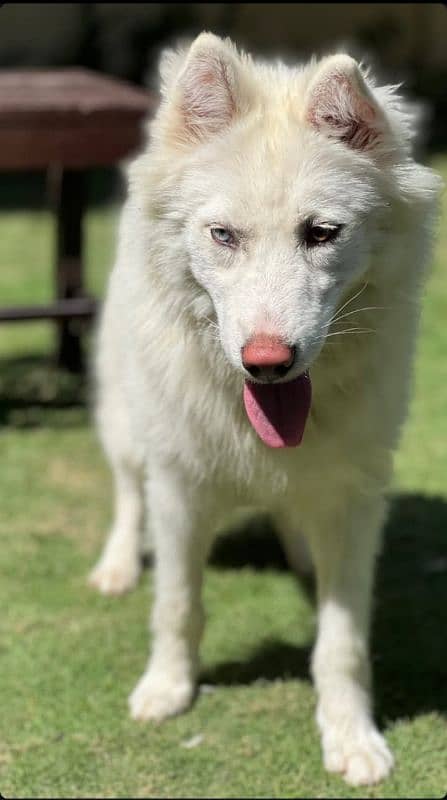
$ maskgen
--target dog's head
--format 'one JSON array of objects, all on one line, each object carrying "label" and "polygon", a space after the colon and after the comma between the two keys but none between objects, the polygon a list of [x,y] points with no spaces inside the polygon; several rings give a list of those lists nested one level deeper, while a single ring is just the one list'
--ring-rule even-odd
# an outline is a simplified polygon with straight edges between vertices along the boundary
[{"label": "dog's head", "polygon": [[394,166],[409,162],[410,126],[389,89],[374,89],[354,59],[340,53],[296,69],[253,62],[248,56],[239,54],[231,42],[203,33],[183,52],[168,51],[161,60],[162,102],[152,129],[152,169],[160,175],[152,201],[155,215],[168,221],[177,242],[176,252],[203,293],[198,313],[214,317],[223,350],[231,364],[253,382],[289,382],[305,372],[320,352],[333,318],[350,287],[359,282],[366,273],[390,211],[390,198],[396,190]]}]

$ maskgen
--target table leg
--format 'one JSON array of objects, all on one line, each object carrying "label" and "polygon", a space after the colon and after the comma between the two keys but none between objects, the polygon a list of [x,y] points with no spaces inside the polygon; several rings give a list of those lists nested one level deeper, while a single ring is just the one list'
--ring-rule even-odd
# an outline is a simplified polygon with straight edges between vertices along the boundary
[{"label": "table leg", "polygon": [[[69,299],[83,296],[82,228],[85,194],[85,175],[82,171],[59,168],[52,176],[56,206],[57,231],[56,258],[56,273],[55,278],[57,299]],[[58,364],[72,372],[82,372],[84,365],[81,337],[82,321],[74,318],[58,322]]]}]

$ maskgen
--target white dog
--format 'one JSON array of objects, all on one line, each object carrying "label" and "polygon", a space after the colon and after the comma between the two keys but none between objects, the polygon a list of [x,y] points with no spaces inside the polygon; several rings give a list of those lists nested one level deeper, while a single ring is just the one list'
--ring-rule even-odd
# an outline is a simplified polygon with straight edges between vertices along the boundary
[{"label": "white dog", "polygon": [[389,485],[393,454],[406,410],[422,283],[429,256],[440,179],[411,158],[414,119],[392,87],[377,87],[349,55],[337,54],[296,68],[255,62],[227,41],[205,32],[184,50],[164,52],[161,62],[161,105],[150,129],[148,148],[129,168],[129,194],[121,220],[117,259],[110,281],[99,330],[97,358],[97,421],[116,482],[116,515],[107,546],[89,581],[104,593],[116,594],[134,587],[139,575],[143,507],[146,500],[155,556],[155,597],[152,654],[146,671],[129,699],[133,718],[158,720],[183,711],[193,702],[203,624],[201,585],[204,566],[220,516],[239,505],[255,505],[273,514],[292,562],[304,535],[315,567],[318,589],[318,637],[312,661],[325,766],[353,784],[376,782],[387,775],[394,760],[375,726],[371,709],[368,634],[374,564],[385,514],[384,490]]}]

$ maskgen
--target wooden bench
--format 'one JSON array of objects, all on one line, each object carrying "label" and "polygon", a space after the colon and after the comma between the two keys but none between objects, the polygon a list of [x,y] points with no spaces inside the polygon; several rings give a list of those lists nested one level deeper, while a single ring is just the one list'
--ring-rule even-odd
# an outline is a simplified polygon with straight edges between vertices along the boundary
[{"label": "wooden bench", "polygon": [[94,167],[112,165],[133,153],[142,143],[143,121],[155,108],[156,98],[150,93],[123,82],[86,70],[69,68],[53,70],[0,70],[0,171],[17,171],[46,170],[51,180],[56,229],[55,301],[49,305],[0,308],[0,322],[52,319],[58,322],[58,363],[71,371],[79,371],[84,367],[78,320],[92,319],[96,310],[96,301],[84,292],[82,261],[82,224],[85,207],[85,172]]}]

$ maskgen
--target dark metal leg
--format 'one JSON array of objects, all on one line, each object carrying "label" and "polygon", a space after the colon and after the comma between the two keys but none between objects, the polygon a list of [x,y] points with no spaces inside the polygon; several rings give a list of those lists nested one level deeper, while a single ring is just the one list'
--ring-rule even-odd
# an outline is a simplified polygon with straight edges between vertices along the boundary
[{"label": "dark metal leg", "polygon": [[[53,195],[56,202],[57,229],[56,280],[56,291],[57,299],[69,299],[83,296],[82,241],[82,226],[84,206],[85,176],[83,172],[61,168],[52,172],[51,178]],[[82,321],[76,319],[66,319],[58,323],[58,364],[72,372],[82,372],[84,365],[81,338]]]}]

